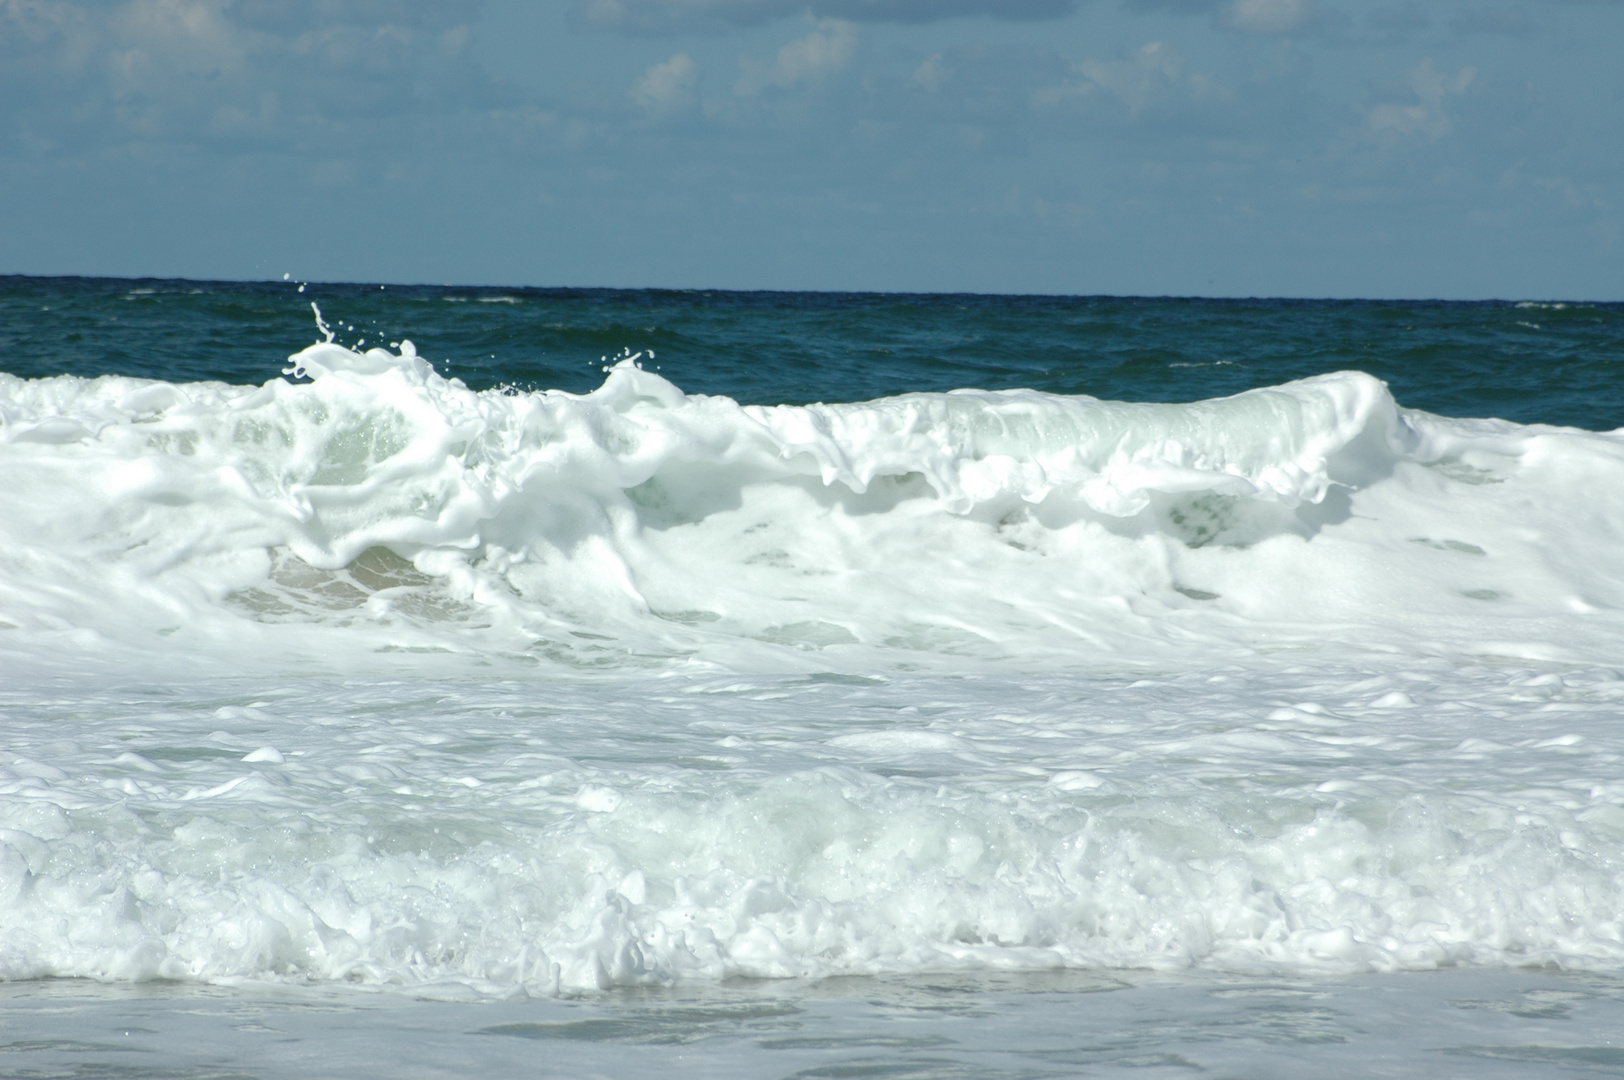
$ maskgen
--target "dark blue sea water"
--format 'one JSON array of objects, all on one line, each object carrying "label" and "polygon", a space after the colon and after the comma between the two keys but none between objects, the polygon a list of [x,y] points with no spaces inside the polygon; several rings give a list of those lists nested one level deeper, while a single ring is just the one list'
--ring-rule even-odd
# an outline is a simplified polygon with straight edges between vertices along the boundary
[{"label": "dark blue sea water", "polygon": [[342,343],[377,345],[409,337],[430,361],[476,390],[499,385],[584,392],[602,383],[602,361],[628,351],[654,352],[653,366],[689,393],[719,394],[758,404],[864,400],[915,391],[1024,388],[1126,401],[1192,401],[1337,370],[1360,369],[1386,381],[1402,405],[1456,417],[1489,417],[1608,430],[1624,425],[1624,303],[1345,301],[561,289],[318,283],[139,280],[0,277],[0,369],[19,376],[124,374],[174,381],[264,382],[315,335],[310,302],[317,302]]}]

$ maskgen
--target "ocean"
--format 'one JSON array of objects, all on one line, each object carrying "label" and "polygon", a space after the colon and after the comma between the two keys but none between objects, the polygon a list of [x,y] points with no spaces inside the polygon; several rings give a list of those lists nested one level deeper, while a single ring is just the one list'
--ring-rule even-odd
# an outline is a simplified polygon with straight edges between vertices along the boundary
[{"label": "ocean", "polygon": [[1624,1070],[1624,305],[688,292],[0,277],[0,1075],[38,1077],[559,1077],[1586,1076]]}]

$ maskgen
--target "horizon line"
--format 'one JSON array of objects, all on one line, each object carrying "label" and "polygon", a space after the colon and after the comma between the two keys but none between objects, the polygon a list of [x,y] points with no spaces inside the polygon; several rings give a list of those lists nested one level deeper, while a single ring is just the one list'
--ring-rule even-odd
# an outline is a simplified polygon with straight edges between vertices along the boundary
[{"label": "horizon line", "polygon": [[0,281],[32,280],[37,281],[176,282],[198,285],[292,285],[358,288],[515,290],[545,293],[639,293],[722,294],[744,296],[840,296],[946,298],[963,297],[1019,299],[1152,301],[1161,300],[1264,302],[1414,304],[1476,304],[1485,305],[1531,303],[1587,305],[1614,305],[1624,303],[1624,299],[1606,300],[1540,296],[1508,297],[1331,296],[1194,293],[1087,293],[951,290],[928,290],[743,288],[720,286],[541,285],[509,283],[362,281],[243,277],[239,278],[102,274],[52,274],[0,272]]}]

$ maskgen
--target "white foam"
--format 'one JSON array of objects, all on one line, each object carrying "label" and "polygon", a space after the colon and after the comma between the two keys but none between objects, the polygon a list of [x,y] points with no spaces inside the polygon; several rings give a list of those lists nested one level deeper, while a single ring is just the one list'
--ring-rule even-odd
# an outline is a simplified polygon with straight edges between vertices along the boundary
[{"label": "white foam", "polygon": [[1605,666],[1624,654],[1624,435],[1440,418],[1402,409],[1367,375],[1339,374],[1192,405],[1129,405],[1024,392],[915,395],[860,404],[767,408],[690,394],[627,361],[593,394],[470,392],[414,355],[320,344],[293,358],[304,379],[248,386],[0,376],[0,691],[8,739],[0,760],[0,977],[347,980],[475,996],[715,979],[1046,966],[1365,971],[1472,965],[1624,966],[1619,681]]},{"label": "white foam", "polygon": [[861,404],[766,408],[688,394],[627,359],[592,394],[473,392],[436,374],[405,342],[400,354],[321,343],[292,358],[301,380],[251,387],[63,377],[30,382],[0,377],[0,535],[0,608],[6,621],[38,634],[208,652],[375,663],[378,650],[449,650],[589,667],[705,662],[737,669],[782,666],[817,652],[816,666],[868,670],[923,663],[1110,664],[1319,646],[1579,660],[1617,654],[1624,592],[1624,435],[1438,418],[1398,408],[1378,381],[1350,372],[1190,405],[1132,405],[1017,391],[911,395]]},{"label": "white foam", "polygon": [[[4,698],[10,751],[0,769],[0,978],[352,981],[493,995],[763,977],[1048,967],[1339,973],[1521,964],[1614,971],[1624,965],[1624,873],[1615,857],[1624,828],[1617,708],[1624,691],[1614,672],[1540,673],[1434,662],[1375,677],[1352,669],[1144,679],[907,679],[876,687],[787,680],[618,680],[607,694],[591,683],[314,680],[268,691],[271,702],[224,717],[204,686],[45,700],[37,691],[13,690]],[[1411,710],[1363,704],[1383,686],[1418,702]],[[280,753],[242,752],[274,738]]]}]

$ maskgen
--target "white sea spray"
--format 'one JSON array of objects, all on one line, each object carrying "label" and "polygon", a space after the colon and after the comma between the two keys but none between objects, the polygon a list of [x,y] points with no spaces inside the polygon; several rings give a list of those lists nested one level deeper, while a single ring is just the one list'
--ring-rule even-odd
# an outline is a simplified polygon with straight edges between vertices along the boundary
[{"label": "white sea spray", "polygon": [[1345,372],[1193,405],[1131,405],[1026,392],[918,394],[859,404],[767,408],[689,394],[628,360],[591,394],[474,392],[437,374],[410,349],[354,353],[325,342],[292,358],[300,379],[255,386],[0,376],[0,696],[7,741],[0,759],[0,977],[346,980],[493,995],[722,979],[1012,967],[1161,967],[1275,972],[1533,964],[1616,970],[1624,961],[1624,799],[1618,658],[1624,655],[1624,435],[1435,417],[1400,408],[1376,379]]},{"label": "white sea spray", "polygon": [[1318,645],[1565,660],[1618,656],[1624,584],[1624,439],[1615,434],[1445,419],[1400,409],[1376,380],[1351,372],[1189,405],[1132,405],[1017,391],[918,394],[853,405],[742,407],[726,398],[691,396],[626,360],[591,395],[472,393],[415,356],[321,344],[293,358],[305,381],[238,387],[107,378],[0,381],[0,597],[7,620],[30,632],[91,631],[133,647],[161,632],[166,654],[210,647],[331,657],[391,648],[451,649],[581,666],[693,661],[733,668],[784,664],[786,649],[821,653],[815,664],[863,671],[923,663],[1112,664]]}]

